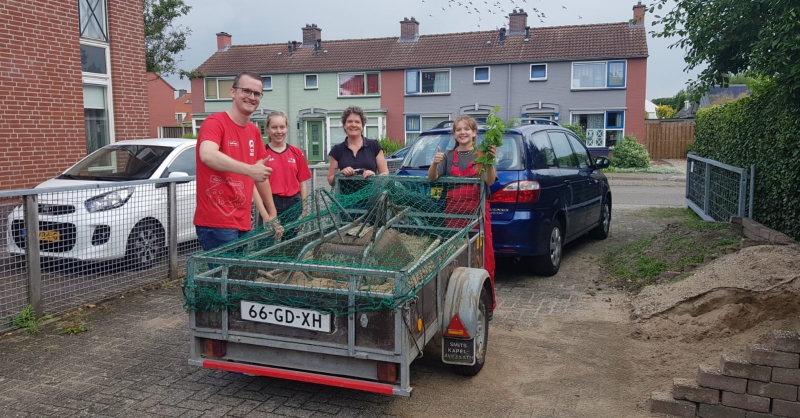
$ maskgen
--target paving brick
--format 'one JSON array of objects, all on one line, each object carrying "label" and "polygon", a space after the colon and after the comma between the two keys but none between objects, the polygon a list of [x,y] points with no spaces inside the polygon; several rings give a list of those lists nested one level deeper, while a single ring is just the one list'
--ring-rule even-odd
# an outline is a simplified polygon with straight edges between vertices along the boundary
[{"label": "paving brick", "polygon": [[673,381],[673,388],[672,393],[674,399],[710,404],[719,404],[720,400],[720,392],[718,389],[704,388],[699,386],[694,380],[688,379],[675,378]]},{"label": "paving brick", "polygon": [[698,409],[697,416],[703,418],[746,418],[746,411],[741,409],[720,405],[714,405],[700,404]]},{"label": "paving brick", "polygon": [[753,364],[785,368],[797,368],[800,363],[800,356],[796,353],[790,353],[777,351],[767,346],[754,344],[748,344],[746,347],[746,357],[749,362]]},{"label": "paving brick", "polygon": [[681,417],[691,418],[695,417],[697,407],[695,403],[674,399],[669,393],[661,392],[652,392],[650,399],[650,411],[653,413],[658,413]]},{"label": "paving brick", "polygon": [[772,337],[771,346],[774,350],[786,352],[800,353],[800,336],[797,332],[778,330],[773,330]]},{"label": "paving brick", "polygon": [[747,394],[743,394],[728,392],[722,392],[721,403],[724,405],[751,411],[762,412],[770,412],[770,398]]},{"label": "paving brick", "polygon": [[796,332],[800,333],[800,316],[797,316],[796,319]]},{"label": "paving brick", "polygon": [[720,361],[720,369],[723,375],[762,381],[769,382],[772,372],[772,368],[768,366],[750,364],[745,358],[738,356],[733,356],[722,354]]},{"label": "paving brick", "polygon": [[795,369],[773,368],[771,380],[772,382],[789,384],[796,385],[800,386],[800,369]]},{"label": "paving brick", "polygon": [[778,417],[772,414],[752,411],[747,411],[745,418],[776,418]]},{"label": "paving brick", "polygon": [[774,399],[772,403],[773,403],[772,410],[773,415],[783,416],[787,417],[796,418],[800,418],[800,403],[796,402],[791,402],[778,399]]},{"label": "paving brick", "polygon": [[722,390],[735,393],[746,393],[747,381],[746,379],[724,376],[718,368],[714,366],[705,365],[701,365],[698,370],[697,379],[697,384],[702,387]]},{"label": "paving brick", "polygon": [[770,383],[754,381],[749,381],[747,389],[748,394],[791,401],[797,401],[798,386],[776,383]]}]

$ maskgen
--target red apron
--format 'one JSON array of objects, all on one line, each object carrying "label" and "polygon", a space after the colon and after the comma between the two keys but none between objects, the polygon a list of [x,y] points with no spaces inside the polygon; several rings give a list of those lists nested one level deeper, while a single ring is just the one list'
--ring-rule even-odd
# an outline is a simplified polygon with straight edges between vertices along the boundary
[{"label": "red apron", "polygon": [[[447,192],[446,199],[445,213],[458,214],[474,214],[480,202],[480,191],[479,187],[485,187],[481,184],[477,186],[471,185],[459,186]],[[485,202],[484,233],[484,268],[489,274],[493,290],[494,288],[495,259],[493,247],[490,213],[489,210],[489,200],[487,195]],[[474,166],[474,161],[469,163],[466,170],[460,170],[459,164],[458,151],[453,151],[453,163],[450,171],[450,175],[460,177],[477,177],[477,171]],[[470,220],[464,219],[448,219],[445,224],[449,227],[458,228],[462,228],[468,224]],[[492,306],[490,310],[494,310],[496,303],[493,296]]]}]

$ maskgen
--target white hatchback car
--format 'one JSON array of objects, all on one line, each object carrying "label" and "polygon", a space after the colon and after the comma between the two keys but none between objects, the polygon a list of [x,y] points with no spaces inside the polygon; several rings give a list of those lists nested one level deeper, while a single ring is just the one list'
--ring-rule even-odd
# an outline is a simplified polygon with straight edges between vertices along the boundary
[{"label": "white hatchback car", "polygon": [[[127,266],[136,269],[146,269],[155,265],[165,251],[168,221],[168,188],[166,183],[120,187],[113,184],[126,181],[194,176],[196,172],[195,139],[144,139],[116,142],[97,150],[55,178],[39,184],[36,189],[58,188],[62,191],[40,193],[38,203],[40,255],[44,257],[88,261],[124,259]],[[177,229],[178,243],[196,239],[193,217],[196,204],[195,181],[178,182],[176,187]],[[21,205],[10,214],[7,240],[9,252],[16,255],[25,255],[25,224]],[[96,188],[64,191],[63,188],[96,184]]]}]

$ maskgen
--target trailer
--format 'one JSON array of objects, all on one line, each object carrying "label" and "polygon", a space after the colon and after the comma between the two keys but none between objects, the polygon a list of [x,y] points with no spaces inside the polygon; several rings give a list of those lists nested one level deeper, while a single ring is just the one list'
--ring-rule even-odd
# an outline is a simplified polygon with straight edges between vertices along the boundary
[{"label": "trailer", "polygon": [[[365,181],[338,177],[332,190],[318,190],[274,221],[225,246],[190,256],[184,288],[185,308],[190,312],[190,366],[329,385],[385,394],[411,396],[410,366],[432,339],[440,340],[442,360],[463,375],[474,376],[484,367],[494,290],[483,264],[485,189],[478,178],[440,178],[436,183],[420,177],[398,176],[375,176]],[[445,205],[451,190],[473,188],[480,203],[466,202],[461,210],[452,211],[453,201]]]}]

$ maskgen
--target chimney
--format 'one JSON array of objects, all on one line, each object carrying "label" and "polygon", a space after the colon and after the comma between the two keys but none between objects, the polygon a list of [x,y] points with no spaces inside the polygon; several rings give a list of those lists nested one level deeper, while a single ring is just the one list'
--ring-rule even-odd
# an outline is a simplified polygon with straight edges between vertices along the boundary
[{"label": "chimney", "polygon": [[301,47],[313,47],[317,40],[321,40],[321,28],[318,28],[316,24],[307,25],[302,29],[303,35],[303,41]]},{"label": "chimney", "polygon": [[516,35],[524,35],[526,31],[527,21],[527,14],[524,10],[520,8],[519,10],[515,9],[509,15],[509,29],[508,34],[509,36]]},{"label": "chimney", "polygon": [[645,6],[639,1],[637,5],[633,6],[633,26],[644,26],[644,20]]},{"label": "chimney", "polygon": [[232,44],[231,40],[232,36],[225,32],[220,32],[216,34],[217,38],[217,50],[220,51],[226,50]]},{"label": "chimney", "polygon": [[499,40],[498,44],[501,46],[505,44],[504,43],[506,36],[506,28],[504,27],[499,29]]},{"label": "chimney", "polygon": [[187,92],[187,90],[183,89],[179,89],[178,92],[178,98],[180,98],[184,96]]},{"label": "chimney", "polygon": [[412,16],[410,19],[406,18],[401,22],[401,35],[399,39],[400,42],[416,41],[419,37],[419,22]]}]

